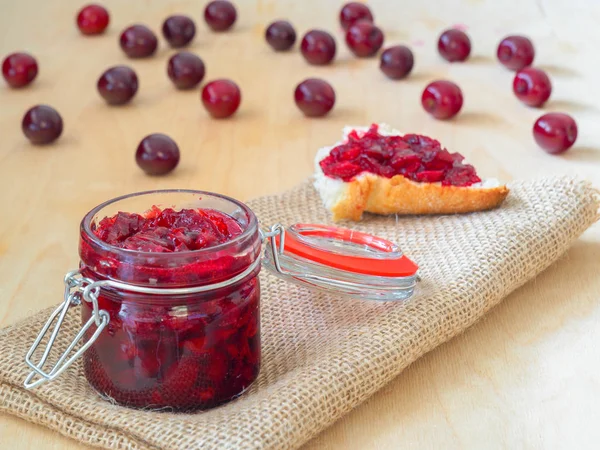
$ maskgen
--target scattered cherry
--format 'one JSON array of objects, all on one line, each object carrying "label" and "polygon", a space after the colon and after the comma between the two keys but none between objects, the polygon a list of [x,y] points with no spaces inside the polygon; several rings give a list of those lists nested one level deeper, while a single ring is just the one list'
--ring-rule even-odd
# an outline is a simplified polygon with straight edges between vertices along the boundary
[{"label": "scattered cherry", "polygon": [[209,27],[214,31],[225,31],[232,27],[237,17],[237,13],[235,7],[231,2],[224,0],[214,0],[207,5],[204,12],[205,19]]},{"label": "scattered cherry", "polygon": [[551,81],[545,72],[539,69],[527,67],[516,73],[513,82],[513,90],[518,99],[529,106],[536,107],[542,106],[550,97],[552,89]]},{"label": "scattered cherry", "polygon": [[2,65],[2,71],[4,78],[9,85],[14,88],[18,88],[26,86],[32,82],[36,78],[38,71],[38,67],[37,62],[34,57],[26,53],[12,53],[5,58]]},{"label": "scattered cherry", "polygon": [[467,34],[461,30],[453,29],[448,29],[441,34],[438,41],[438,51],[443,58],[450,62],[460,62],[464,61],[468,58],[471,51],[471,43]]},{"label": "scattered cherry", "polygon": [[46,105],[37,105],[28,110],[24,116],[22,122],[22,130],[25,135],[32,143],[37,145],[48,144],[58,139],[62,132],[63,128],[63,122],[61,117],[55,109]]},{"label": "scattered cherry", "polygon": [[241,92],[237,84],[230,80],[226,79],[220,79],[211,82],[205,85],[202,91],[202,99],[204,106],[213,118],[226,118],[232,116],[237,110],[241,102]]},{"label": "scattered cherry", "polygon": [[349,2],[343,6],[340,12],[340,23],[343,29],[347,30],[356,22],[360,20],[365,20],[373,23],[374,19],[372,13],[368,6],[362,3],[356,2]]},{"label": "scattered cherry", "polygon": [[296,88],[294,96],[296,104],[306,117],[319,117],[324,116],[331,111],[335,103],[335,91],[329,83],[321,79],[313,78],[309,78],[300,83]]},{"label": "scattered cherry", "polygon": [[181,15],[174,15],[169,17],[163,22],[162,31],[164,37],[168,42],[171,47],[176,48],[184,47],[190,43],[195,36],[196,30],[193,20],[187,16]]},{"label": "scattered cherry", "polygon": [[394,46],[387,49],[381,54],[380,63],[380,69],[385,75],[391,79],[402,79],[409,75],[413,68],[414,62],[413,52],[407,46],[398,45],[399,46]]},{"label": "scattered cherry", "polygon": [[138,24],[125,28],[120,37],[120,46],[129,58],[142,58],[152,56],[155,52],[158,45],[158,41],[156,36],[150,29],[143,25]]},{"label": "scattered cherry", "polygon": [[499,44],[497,50],[497,58],[508,69],[517,71],[531,65],[534,59],[535,53],[534,47],[530,39],[526,37],[517,35],[505,37]]},{"label": "scattered cherry", "polygon": [[78,14],[76,22],[81,33],[85,35],[93,35],[102,34],[108,26],[110,20],[108,11],[103,6],[95,4],[89,4],[81,9]]},{"label": "scattered cherry", "polygon": [[159,133],[146,136],[140,143],[137,149],[135,157],[138,165],[147,175],[163,175],[172,171],[178,165],[180,157],[179,149],[177,145],[170,137]]},{"label": "scattered cherry", "polygon": [[352,52],[359,57],[369,57],[375,55],[383,45],[384,38],[383,31],[371,22],[362,20],[351,25],[346,34],[346,42]]},{"label": "scattered cherry", "polygon": [[187,52],[179,52],[172,56],[168,63],[167,72],[169,77],[178,89],[189,89],[198,85],[204,77],[205,73],[205,66],[201,58],[194,54]]},{"label": "scattered cherry", "polygon": [[97,88],[100,94],[108,104],[115,105],[121,105],[129,102],[135,95],[138,89],[138,79],[134,70],[126,66],[116,66],[108,69],[99,77],[97,84]]},{"label": "scattered cherry", "polygon": [[562,113],[549,113],[538,118],[534,125],[533,130],[534,139],[540,147],[550,154],[559,154],[564,152],[570,148],[575,143],[578,133],[577,125],[574,119],[569,115]]},{"label": "scattered cherry", "polygon": [[323,30],[314,29],[306,33],[303,38],[301,44],[301,53],[309,64],[316,65],[325,65],[329,63],[334,59],[336,52],[336,42],[331,34]]},{"label": "scattered cherry", "polygon": [[276,51],[284,51],[290,49],[294,44],[296,40],[296,33],[290,22],[282,20],[272,22],[266,30],[265,36],[268,44]]},{"label": "scattered cherry", "polygon": [[463,98],[461,90],[455,83],[444,80],[431,82],[423,92],[421,101],[424,109],[430,114],[437,119],[445,120],[454,117],[461,110],[463,103]]}]

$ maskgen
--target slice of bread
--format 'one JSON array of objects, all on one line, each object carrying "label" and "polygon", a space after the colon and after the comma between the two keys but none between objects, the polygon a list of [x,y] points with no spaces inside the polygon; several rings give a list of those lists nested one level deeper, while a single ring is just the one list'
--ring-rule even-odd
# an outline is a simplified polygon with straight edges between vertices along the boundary
[{"label": "slice of bread", "polygon": [[[331,150],[345,141],[352,130],[356,130],[359,134],[367,131],[369,127],[345,127],[343,133],[343,141],[329,147],[320,148],[315,159],[315,169],[314,184],[326,208],[332,212],[334,221],[347,220],[360,221],[364,212],[387,215],[392,214],[404,215],[464,213],[492,209],[500,205],[506,197],[509,191],[507,187],[494,179],[485,180],[467,187],[444,186],[439,182],[415,182],[401,175],[396,175],[390,178],[367,172],[361,173],[348,182],[326,176],[318,163],[330,154]],[[402,136],[402,133],[384,124],[380,124],[378,132],[382,135],[391,136]]]}]

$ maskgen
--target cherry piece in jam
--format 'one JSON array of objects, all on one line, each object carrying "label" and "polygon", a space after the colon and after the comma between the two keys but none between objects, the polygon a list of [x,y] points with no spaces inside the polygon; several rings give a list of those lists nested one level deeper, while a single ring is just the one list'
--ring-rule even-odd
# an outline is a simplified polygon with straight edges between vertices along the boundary
[{"label": "cherry piece in jam", "polygon": [[149,28],[144,25],[136,24],[125,29],[120,36],[120,46],[127,56],[131,58],[143,58],[152,56],[156,52],[158,45],[158,41],[156,36]]},{"label": "cherry piece in jam", "polygon": [[91,4],[82,8],[77,15],[77,25],[81,33],[85,35],[95,35],[102,34],[108,26],[110,18],[107,10],[103,6],[95,4]]},{"label": "cherry piece in jam", "polygon": [[535,56],[535,50],[531,40],[524,36],[512,35],[504,38],[499,44],[497,50],[497,59],[507,68],[516,71],[520,70],[532,64]]},{"label": "cherry piece in jam", "polygon": [[531,67],[526,67],[516,73],[513,82],[513,90],[518,99],[526,105],[534,107],[540,107],[549,99],[552,89],[551,81],[544,71]]},{"label": "cherry piece in jam", "polygon": [[116,66],[108,69],[98,78],[97,87],[98,91],[105,101],[111,105],[120,105],[128,103],[135,95],[138,89],[138,79],[134,70],[126,66]]},{"label": "cherry piece in jam", "polygon": [[58,139],[62,133],[63,129],[63,122],[59,113],[52,107],[45,105],[37,105],[27,111],[22,120],[22,130],[25,136],[29,139],[31,143],[38,145],[42,145],[51,143]]},{"label": "cherry piece in jam", "polygon": [[534,139],[539,146],[547,152],[551,154],[559,154],[564,152],[571,148],[577,139],[578,131],[577,125],[574,119],[569,115],[562,113],[549,113],[538,118],[534,125],[533,130]]},{"label": "cherry piece in jam", "polygon": [[178,146],[170,137],[163,134],[156,133],[146,136],[140,143],[137,149],[135,157],[138,165],[147,175],[163,175],[169,173],[178,165],[180,158],[180,154]]},{"label": "cherry piece in jam", "polygon": [[206,84],[203,89],[201,95],[203,104],[206,109],[213,118],[226,118],[232,116],[237,110],[241,102],[241,92],[237,84],[230,80],[226,79],[219,79]]},{"label": "cherry piece in jam", "polygon": [[38,67],[37,62],[34,57],[26,53],[12,53],[5,58],[2,65],[2,69],[3,77],[10,87],[15,88],[20,88],[29,85],[36,77],[38,73]]},{"label": "cherry piece in jam", "polygon": [[469,57],[471,50],[471,43],[467,34],[460,30],[454,29],[450,29],[443,32],[440,36],[438,42],[438,51],[443,58],[450,62],[463,62]]},{"label": "cherry piece in jam", "polygon": [[396,80],[404,78],[409,75],[413,68],[414,63],[414,59],[412,51],[408,47],[401,45],[388,48],[382,52],[380,60],[380,69],[388,78]]},{"label": "cherry piece in jam", "polygon": [[384,37],[383,33],[380,28],[368,21],[357,21],[349,28],[346,34],[346,42],[351,51],[358,57],[369,57],[375,55],[383,45]]},{"label": "cherry piece in jam", "polygon": [[334,178],[350,181],[359,174],[366,172],[389,178],[400,175],[417,182],[440,182],[445,186],[470,186],[481,181],[473,166],[464,163],[464,157],[458,153],[449,153],[437,140],[421,135],[409,134],[402,136],[385,136],[380,134],[377,125],[373,125],[365,132],[358,132],[354,129],[348,136],[346,142],[333,148],[328,155],[319,164],[325,175]]},{"label": "cherry piece in jam", "polygon": [[205,73],[205,66],[201,58],[194,54],[187,52],[179,52],[172,56],[169,60],[167,68],[168,75],[171,80],[178,89],[189,89],[198,85],[204,77]]},{"label": "cherry piece in jam", "polygon": [[232,3],[226,0],[213,0],[206,7],[204,13],[205,20],[209,27],[214,31],[225,31],[232,27],[236,20],[237,14],[235,7]]},{"label": "cherry piece in jam", "polygon": [[296,33],[290,22],[282,20],[278,20],[270,24],[265,33],[265,37],[268,44],[276,51],[284,51],[292,48],[296,40]]},{"label": "cherry piece in jam", "polygon": [[421,101],[424,109],[430,114],[437,119],[443,120],[452,118],[459,113],[463,105],[463,98],[461,89],[455,83],[444,80],[431,82],[423,92]]},{"label": "cherry piece in jam", "polygon": [[371,11],[368,6],[362,3],[356,2],[349,2],[343,6],[340,12],[340,23],[343,29],[347,30],[355,23],[360,20],[364,20],[366,21],[373,22],[374,18]]},{"label": "cherry piece in jam", "polygon": [[316,30],[311,30],[304,35],[301,44],[301,52],[306,61],[310,64],[315,65],[325,65],[330,63],[334,59],[336,52],[336,44],[335,40],[331,34],[323,30]]},{"label": "cherry piece in jam", "polygon": [[181,15],[174,15],[169,17],[163,22],[162,31],[164,37],[168,42],[171,47],[176,48],[184,47],[190,43],[195,36],[196,30],[193,20],[187,16]]},{"label": "cherry piece in jam", "polygon": [[296,104],[306,117],[319,117],[324,116],[330,112],[333,108],[335,103],[335,92],[331,85],[322,79],[311,78],[305,80],[299,84],[296,88],[294,96]]}]

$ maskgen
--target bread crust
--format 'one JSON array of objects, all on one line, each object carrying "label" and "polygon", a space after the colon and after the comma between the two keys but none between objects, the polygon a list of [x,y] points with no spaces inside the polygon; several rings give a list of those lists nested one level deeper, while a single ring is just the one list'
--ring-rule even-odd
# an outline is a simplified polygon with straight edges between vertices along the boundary
[{"label": "bread crust", "polygon": [[492,209],[500,205],[509,193],[509,189],[504,185],[489,188],[479,187],[469,187],[443,186],[439,183],[423,183],[415,182],[401,175],[397,175],[391,178],[382,177],[378,175],[367,173],[345,184],[345,193],[332,208],[333,217],[334,221],[347,220],[357,221],[361,219],[364,212],[386,215],[393,214],[403,215],[444,214],[465,213]]}]

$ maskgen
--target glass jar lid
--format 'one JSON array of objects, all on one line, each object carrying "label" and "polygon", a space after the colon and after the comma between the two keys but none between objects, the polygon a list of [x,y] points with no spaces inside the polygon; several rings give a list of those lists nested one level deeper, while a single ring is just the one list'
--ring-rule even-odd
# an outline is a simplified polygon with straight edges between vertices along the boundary
[{"label": "glass jar lid", "polygon": [[405,255],[396,244],[377,236],[349,229],[312,224],[296,224],[286,229],[279,224],[272,227],[270,232],[263,233],[265,238],[270,238],[266,242],[263,263],[266,268],[283,279],[311,288],[362,299],[389,301],[406,299],[412,295],[418,278],[418,266]]}]

